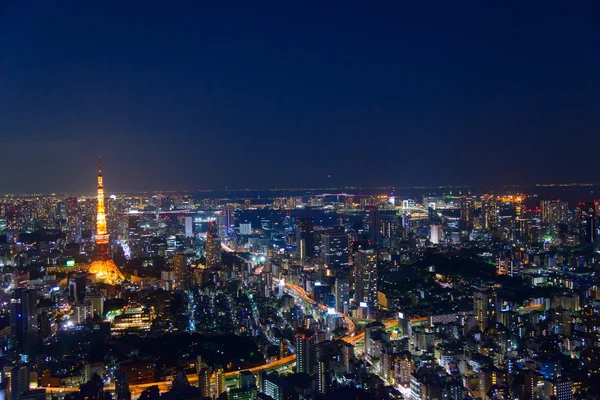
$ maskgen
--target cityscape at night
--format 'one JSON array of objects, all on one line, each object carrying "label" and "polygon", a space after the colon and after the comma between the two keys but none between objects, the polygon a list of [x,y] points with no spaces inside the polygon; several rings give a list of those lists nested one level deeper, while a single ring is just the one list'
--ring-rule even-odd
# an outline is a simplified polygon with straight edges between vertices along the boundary
[{"label": "cityscape at night", "polygon": [[600,101],[600,2],[518,2],[344,3],[158,2],[11,2],[0,2],[0,240],[0,400],[600,400]]}]

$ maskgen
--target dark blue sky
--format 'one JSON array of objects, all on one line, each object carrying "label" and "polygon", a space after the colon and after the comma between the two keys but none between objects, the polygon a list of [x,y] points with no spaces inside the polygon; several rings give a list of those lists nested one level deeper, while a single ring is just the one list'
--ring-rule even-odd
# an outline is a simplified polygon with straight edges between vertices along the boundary
[{"label": "dark blue sky", "polygon": [[94,190],[96,155],[103,156],[108,191],[193,188],[288,187],[520,183],[599,180],[600,104],[600,3],[596,1],[462,1],[306,2],[200,1],[176,2],[130,1],[8,1],[0,2],[0,192]]}]

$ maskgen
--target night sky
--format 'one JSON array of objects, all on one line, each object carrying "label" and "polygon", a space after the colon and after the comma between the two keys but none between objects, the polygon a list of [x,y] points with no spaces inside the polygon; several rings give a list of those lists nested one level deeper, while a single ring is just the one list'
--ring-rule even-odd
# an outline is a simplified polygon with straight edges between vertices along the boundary
[{"label": "night sky", "polygon": [[600,2],[596,1],[349,1],[210,1],[159,2],[137,1],[37,1],[5,0],[0,4],[0,192],[92,191],[95,186],[96,156],[104,158],[107,191],[230,188],[468,184],[600,181]]}]

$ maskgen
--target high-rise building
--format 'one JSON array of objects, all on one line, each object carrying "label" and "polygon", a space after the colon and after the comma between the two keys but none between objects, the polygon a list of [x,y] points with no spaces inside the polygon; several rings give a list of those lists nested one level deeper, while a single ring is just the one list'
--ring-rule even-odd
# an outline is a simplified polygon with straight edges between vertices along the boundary
[{"label": "high-rise building", "polygon": [[474,212],[475,210],[474,199],[470,197],[466,197],[462,199],[460,213],[460,229],[469,231],[472,230],[474,226]]},{"label": "high-rise building", "polygon": [[217,219],[218,225],[218,235],[222,238],[226,239],[232,236],[234,230],[235,224],[234,213],[235,209],[234,206],[226,205],[221,210],[218,215]]},{"label": "high-rise building", "polygon": [[210,368],[200,368],[198,372],[198,386],[201,390],[201,397],[203,398],[207,397],[211,397],[211,378],[212,372]]},{"label": "high-rise building", "polygon": [[251,223],[249,222],[239,223],[239,234],[243,236],[247,236],[252,235],[253,232]]},{"label": "high-rise building", "polygon": [[104,297],[99,294],[89,294],[84,297],[84,302],[89,302],[90,304],[91,317],[97,317],[95,316],[102,317],[104,314]]},{"label": "high-rise building", "polygon": [[38,345],[38,325],[37,294],[35,289],[16,288],[11,295],[10,310],[11,336],[13,348],[19,353],[31,357],[37,355]]},{"label": "high-rise building", "polygon": [[313,374],[316,361],[316,340],[317,336],[314,331],[301,329],[295,336],[296,352],[296,372],[299,373],[303,372],[311,375]]},{"label": "high-rise building", "polygon": [[355,299],[358,304],[364,302],[372,306],[376,305],[377,299],[377,254],[371,250],[360,250],[354,254],[355,278]]},{"label": "high-rise building", "polygon": [[297,246],[299,250],[298,252],[301,259],[310,258],[314,257],[315,253],[314,230],[314,224],[313,217],[309,216],[305,217],[298,217],[296,220],[296,240]]},{"label": "high-rise building", "polygon": [[79,206],[78,197],[70,197],[65,200],[66,211],[67,217],[67,240],[70,242],[80,243],[82,239],[82,227]]},{"label": "high-rise building", "polygon": [[569,400],[573,400],[573,383],[570,379],[566,378],[559,378],[555,380],[544,380],[544,399]]},{"label": "high-rise building", "polygon": [[96,247],[94,257],[92,263],[89,268],[89,272],[95,274],[98,281],[113,285],[125,279],[123,275],[115,264],[110,255],[109,236],[107,232],[107,228],[104,201],[105,199],[104,195],[103,176],[100,161],[98,167],[97,205],[96,231],[95,238]]},{"label": "high-rise building", "polygon": [[555,333],[558,335],[562,335],[569,338],[572,334],[572,326],[571,311],[564,309],[559,309],[555,311]]},{"label": "high-rise building", "polygon": [[215,391],[216,397],[218,397],[223,393],[224,393],[226,389],[225,384],[225,372],[222,366],[216,366],[215,369]]},{"label": "high-rise building", "polygon": [[493,290],[486,288],[479,288],[474,294],[474,309],[475,319],[477,320],[480,330],[483,331],[489,326],[496,322],[497,302],[497,295]]},{"label": "high-rise building", "polygon": [[374,351],[373,346],[373,339],[381,334],[385,333],[385,325],[380,322],[373,322],[368,324],[364,326],[365,340],[364,349],[365,355],[371,357],[375,356],[376,351]]},{"label": "high-rise building", "polygon": [[488,231],[492,231],[498,228],[499,224],[499,201],[493,198],[494,197],[490,197],[485,199],[482,203],[482,226],[483,230]]},{"label": "high-rise building", "polygon": [[187,216],[185,217],[184,218],[184,233],[186,238],[189,238],[194,236],[193,227],[193,219],[191,216]]},{"label": "high-rise building", "polygon": [[541,219],[542,223],[547,224],[555,225],[568,223],[568,203],[557,200],[541,200]]},{"label": "high-rise building", "polygon": [[348,267],[349,263],[348,256],[348,236],[344,231],[342,227],[339,227],[332,232],[323,233],[321,236],[321,245],[322,243],[321,256],[322,260],[326,268],[338,269]]},{"label": "high-rise building", "polygon": [[217,235],[215,227],[213,223],[210,223],[205,243],[206,263],[206,268],[215,268],[221,266],[222,257],[221,238]]},{"label": "high-rise building", "polygon": [[369,241],[372,246],[377,246],[379,242],[380,236],[380,219],[379,210],[377,206],[367,206],[364,211],[363,224],[368,233],[368,237]]},{"label": "high-rise building", "polygon": [[597,235],[597,226],[596,222],[597,204],[594,202],[580,202],[576,208],[577,224],[580,242],[582,244],[590,244],[595,243]]},{"label": "high-rise building", "polygon": [[28,369],[26,365],[20,365],[14,367],[11,369],[10,384],[11,400],[19,400],[23,397],[22,395],[29,390],[29,373]]},{"label": "high-rise building", "polygon": [[119,371],[115,379],[115,390],[116,400],[131,400],[131,394],[128,380],[127,376],[123,371]]},{"label": "high-rise building", "polygon": [[341,348],[342,362],[345,372],[348,373],[351,371],[352,362],[354,358],[354,347],[352,344],[348,343],[343,343]]},{"label": "high-rise building", "polygon": [[438,223],[432,223],[431,226],[430,240],[432,244],[439,244],[443,237],[442,225]]},{"label": "high-rise building", "polygon": [[348,313],[348,311],[350,300],[350,288],[348,280],[346,278],[338,277],[335,282],[335,290],[336,311],[342,313]]},{"label": "high-rise building", "polygon": [[256,388],[256,378],[252,372],[245,370],[247,371],[242,371],[239,375],[239,388],[243,389],[247,389]]},{"label": "high-rise building", "polygon": [[173,259],[173,269],[175,273],[175,285],[177,290],[181,290],[186,291],[190,290],[191,286],[191,273],[189,268],[187,262],[185,254],[181,253],[176,253]]}]

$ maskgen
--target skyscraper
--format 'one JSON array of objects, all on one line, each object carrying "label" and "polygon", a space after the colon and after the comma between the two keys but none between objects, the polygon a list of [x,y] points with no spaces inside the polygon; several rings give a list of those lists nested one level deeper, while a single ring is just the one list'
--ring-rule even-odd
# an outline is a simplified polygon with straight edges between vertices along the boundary
[{"label": "skyscraper", "polygon": [[314,368],[316,361],[316,335],[314,331],[301,329],[295,336],[296,350],[296,372],[298,373],[302,372],[311,375],[314,373]]},{"label": "skyscraper", "polygon": [[82,239],[82,227],[79,207],[78,198],[76,197],[70,197],[65,200],[66,211],[67,217],[67,240],[76,243],[80,243]]},{"label": "skyscraper", "polygon": [[595,242],[597,235],[596,215],[597,209],[597,204],[594,202],[580,202],[576,208],[577,226],[579,234],[580,244],[591,244]]},{"label": "skyscraper", "polygon": [[11,396],[11,400],[18,400],[22,398],[23,393],[29,391],[29,371],[26,365],[20,365],[12,368],[11,373],[10,382]]},{"label": "skyscraper", "polygon": [[322,245],[321,256],[323,262],[326,268],[338,269],[348,267],[349,263],[348,256],[348,236],[344,231],[342,227],[337,227],[331,232],[323,233],[321,236],[321,241]]},{"label": "skyscraper", "polygon": [[218,397],[223,393],[224,393],[226,389],[225,384],[225,372],[222,366],[217,366],[216,365],[214,374],[215,376],[215,387],[216,397]]},{"label": "skyscraper", "polygon": [[466,197],[462,199],[460,213],[460,226],[461,230],[465,230],[469,231],[473,229],[474,225],[474,199],[470,197]]},{"label": "skyscraper", "polygon": [[377,299],[377,255],[371,250],[359,250],[354,256],[356,290],[355,291],[355,299],[357,303],[365,302],[372,306],[376,305]]},{"label": "skyscraper", "polygon": [[380,221],[379,210],[377,206],[366,206],[364,212],[364,217],[363,222],[364,226],[368,232],[368,237],[369,241],[372,246],[377,246],[380,238]]},{"label": "skyscraper", "polygon": [[186,291],[190,290],[191,286],[191,274],[187,262],[185,254],[181,253],[176,253],[173,259],[173,267],[175,274],[175,281],[176,289]]},{"label": "skyscraper", "polygon": [[314,257],[314,230],[313,217],[308,216],[306,217],[300,217],[296,219],[296,242],[299,249],[300,257],[301,259]]},{"label": "skyscraper", "polygon": [[217,218],[218,224],[218,235],[222,238],[226,239],[230,237],[234,231],[235,224],[234,215],[235,207],[230,205],[225,205],[219,213]]},{"label": "skyscraper", "polygon": [[439,244],[443,237],[442,225],[439,223],[432,223],[431,226],[430,240],[432,244]]},{"label": "skyscraper", "polygon": [[193,236],[193,219],[191,216],[188,216],[184,217],[184,233],[186,238],[194,237]]},{"label": "skyscraper", "polygon": [[107,230],[104,200],[104,191],[102,169],[99,161],[98,166],[97,206],[96,232],[95,236],[96,248],[92,263],[89,268],[89,272],[95,274],[97,280],[112,285],[119,283],[124,277],[110,256],[109,237]]},{"label": "skyscraper", "polygon": [[336,311],[343,313],[347,313],[348,311],[350,299],[349,290],[349,284],[347,278],[337,277],[335,283],[335,289]]},{"label": "skyscraper", "polygon": [[216,230],[214,223],[210,222],[209,227],[205,244],[206,262],[207,268],[211,268],[220,267],[222,259],[221,238],[217,235]]},{"label": "skyscraper", "polygon": [[568,203],[557,200],[541,200],[541,219],[542,223],[555,225],[562,224],[566,224],[568,221]]},{"label": "skyscraper", "polygon": [[497,302],[497,298],[496,294],[493,290],[486,288],[479,288],[474,294],[474,313],[480,329],[481,331],[485,331],[486,328],[496,322]]},{"label": "skyscraper", "polygon": [[205,367],[199,369],[198,374],[198,385],[201,390],[201,394],[202,398],[210,397],[211,378],[212,372],[210,368]]},{"label": "skyscraper", "polygon": [[36,290],[32,289],[16,288],[11,295],[10,310],[11,336],[14,349],[21,354],[31,357],[37,354],[38,346],[38,324],[37,301]]},{"label": "skyscraper", "polygon": [[498,228],[499,224],[499,201],[490,196],[482,202],[482,226],[483,230],[488,231],[492,231]]}]

